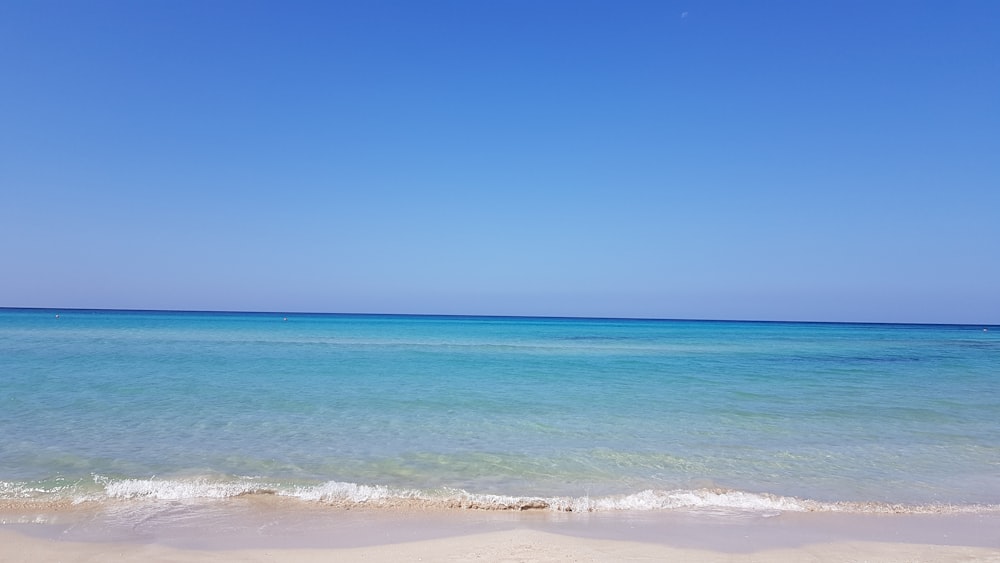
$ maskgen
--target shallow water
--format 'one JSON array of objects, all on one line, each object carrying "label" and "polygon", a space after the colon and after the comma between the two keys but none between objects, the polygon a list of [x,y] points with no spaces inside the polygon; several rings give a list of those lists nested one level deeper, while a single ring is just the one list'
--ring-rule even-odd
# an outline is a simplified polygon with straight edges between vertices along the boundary
[{"label": "shallow water", "polygon": [[544,507],[578,511],[619,509],[755,511],[995,511],[1000,497],[1000,335],[996,327],[453,317],[22,310],[0,308],[0,499],[37,502],[228,498],[248,494],[276,494],[336,504],[428,503],[447,506]]}]

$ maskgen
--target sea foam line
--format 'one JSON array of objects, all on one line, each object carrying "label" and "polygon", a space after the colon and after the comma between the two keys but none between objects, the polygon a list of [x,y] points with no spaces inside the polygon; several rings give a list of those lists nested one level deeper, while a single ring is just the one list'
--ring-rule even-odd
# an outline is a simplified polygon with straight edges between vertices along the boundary
[{"label": "sea foam line", "polygon": [[94,474],[92,486],[84,487],[79,483],[45,491],[36,484],[0,482],[0,504],[31,499],[41,504],[70,501],[77,504],[115,500],[181,501],[186,500],[221,500],[252,495],[270,495],[340,507],[404,508],[408,507],[489,510],[546,510],[562,512],[681,511],[739,514],[775,515],[785,512],[816,512],[925,514],[1000,513],[1000,505],[973,504],[957,505],[933,504],[916,505],[879,502],[827,502],[770,494],[716,488],[708,489],[646,490],[629,494],[594,497],[536,497],[473,493],[458,489],[419,490],[333,481],[312,485],[286,485],[265,482],[252,478],[219,479],[207,478],[177,479],[157,479],[111,478]]}]

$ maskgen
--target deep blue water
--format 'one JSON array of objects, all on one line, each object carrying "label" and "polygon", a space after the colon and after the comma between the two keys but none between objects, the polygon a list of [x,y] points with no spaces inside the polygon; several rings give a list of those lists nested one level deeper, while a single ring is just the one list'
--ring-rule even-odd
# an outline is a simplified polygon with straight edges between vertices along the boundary
[{"label": "deep blue water", "polygon": [[0,309],[0,499],[215,498],[262,491],[330,502],[367,502],[414,497],[429,502],[455,498],[484,503],[539,497],[559,507],[668,509],[690,506],[754,509],[833,509],[902,503],[916,510],[939,505],[966,507],[1000,504],[1000,328],[977,326],[887,325],[578,319],[28,310]]}]

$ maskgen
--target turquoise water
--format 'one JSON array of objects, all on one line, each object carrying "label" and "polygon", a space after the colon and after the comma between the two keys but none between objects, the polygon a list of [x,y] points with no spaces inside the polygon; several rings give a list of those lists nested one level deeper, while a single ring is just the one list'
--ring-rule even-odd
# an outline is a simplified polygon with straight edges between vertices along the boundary
[{"label": "turquoise water", "polygon": [[452,506],[543,507],[570,510],[646,509],[791,510],[996,510],[1000,492],[1000,328],[976,326],[878,325],[519,318],[79,311],[0,309],[0,500],[102,502],[117,499],[216,499],[263,493],[337,504],[429,503]]}]

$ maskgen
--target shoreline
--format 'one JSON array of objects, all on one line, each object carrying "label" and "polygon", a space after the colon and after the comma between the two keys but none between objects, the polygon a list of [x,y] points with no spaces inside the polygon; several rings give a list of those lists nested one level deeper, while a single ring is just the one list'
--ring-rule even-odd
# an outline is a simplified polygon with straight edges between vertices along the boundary
[{"label": "shoreline", "polygon": [[371,561],[422,560],[589,561],[635,560],[718,561],[833,561],[856,560],[901,561],[1000,561],[1000,514],[906,515],[810,513],[784,513],[774,516],[673,512],[631,512],[576,514],[536,511],[332,509],[324,505],[296,506],[261,498],[211,504],[165,503],[159,511],[141,512],[126,504],[113,511],[71,509],[46,519],[30,511],[0,512],[0,561],[91,561],[112,558],[128,561],[278,561],[301,562],[327,560]]}]

